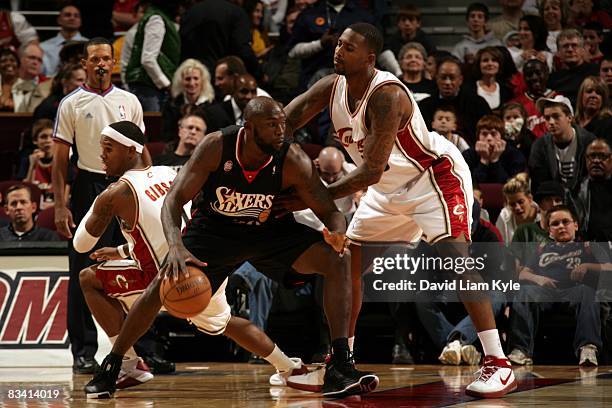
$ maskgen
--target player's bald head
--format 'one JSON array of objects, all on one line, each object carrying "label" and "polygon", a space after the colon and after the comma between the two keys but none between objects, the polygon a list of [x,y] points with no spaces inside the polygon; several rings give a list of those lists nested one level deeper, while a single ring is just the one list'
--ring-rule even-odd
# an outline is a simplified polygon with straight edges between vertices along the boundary
[{"label": "player's bald head", "polygon": [[324,147],[320,152],[318,156],[319,167],[322,171],[331,172],[338,172],[341,168],[344,161],[344,157],[340,150],[335,147]]},{"label": "player's bald head", "polygon": [[263,118],[270,117],[282,112],[282,108],[278,102],[271,98],[262,96],[260,97],[256,97],[249,101],[244,110],[243,114],[245,121],[250,121],[255,120],[259,118]]}]

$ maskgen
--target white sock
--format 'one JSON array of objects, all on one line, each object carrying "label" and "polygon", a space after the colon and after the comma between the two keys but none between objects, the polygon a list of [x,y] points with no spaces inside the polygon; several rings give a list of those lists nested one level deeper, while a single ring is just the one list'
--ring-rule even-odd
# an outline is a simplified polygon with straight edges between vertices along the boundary
[{"label": "white sock", "polygon": [[498,330],[496,329],[491,329],[480,332],[478,332],[478,336],[481,342],[485,356],[491,355],[500,358],[504,358],[506,357],[503,351],[500,340]]},{"label": "white sock", "polygon": [[[133,347],[130,347],[124,356],[124,360],[136,360],[139,358],[138,357]],[[110,342],[113,346],[114,345],[118,335],[117,336],[109,337]]]},{"label": "white sock", "polygon": [[353,336],[348,338],[348,343],[351,354],[352,353],[354,348],[354,344],[355,336]]},{"label": "white sock", "polygon": [[284,353],[276,344],[274,350],[267,356],[263,358],[274,366],[278,371],[286,371],[295,367],[295,363],[288,357]]}]

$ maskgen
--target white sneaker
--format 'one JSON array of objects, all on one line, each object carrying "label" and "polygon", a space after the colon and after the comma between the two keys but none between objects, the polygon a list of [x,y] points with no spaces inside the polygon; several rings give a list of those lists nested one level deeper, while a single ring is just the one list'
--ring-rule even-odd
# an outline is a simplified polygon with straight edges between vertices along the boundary
[{"label": "white sneaker", "polygon": [[153,379],[154,377],[149,368],[142,359],[138,358],[136,365],[131,360],[125,360],[120,371],[116,384],[116,389],[123,389],[145,383]]},{"label": "white sneaker", "polygon": [[478,378],[466,387],[466,394],[472,396],[482,398],[499,398],[510,392],[516,390],[518,385],[514,375],[510,361],[505,358],[499,358],[492,356],[485,356],[482,366],[478,372]]},{"label": "white sneaker", "polygon": [[533,361],[532,359],[521,350],[516,348],[511,351],[511,352],[507,357],[511,362],[516,364],[519,365],[532,365]]},{"label": "white sneaker", "polygon": [[294,368],[282,371],[278,371],[269,378],[270,385],[277,386],[287,386],[287,379],[291,376],[300,375],[305,374],[309,372],[308,368],[305,366],[300,358],[290,358],[294,364]]},{"label": "white sneaker", "polygon": [[590,344],[581,347],[579,363],[580,366],[598,366],[597,355],[597,346]]},{"label": "white sneaker", "polygon": [[459,365],[461,362],[461,345],[459,340],[455,340],[445,346],[442,352],[438,358],[442,364],[453,365]]},{"label": "white sneaker", "polygon": [[287,378],[286,385],[289,387],[304,391],[315,392],[321,392],[323,387],[324,379],[325,374],[326,370],[325,366],[320,366],[314,370],[304,374],[300,375],[293,375]]},{"label": "white sneaker", "polygon": [[469,365],[479,365],[481,358],[481,353],[477,350],[475,346],[469,344],[461,346],[461,357],[462,361]]}]

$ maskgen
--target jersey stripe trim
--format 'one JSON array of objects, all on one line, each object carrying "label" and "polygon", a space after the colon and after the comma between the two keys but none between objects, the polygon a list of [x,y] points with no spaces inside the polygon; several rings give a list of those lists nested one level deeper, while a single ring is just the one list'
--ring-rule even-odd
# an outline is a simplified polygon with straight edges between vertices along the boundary
[{"label": "jersey stripe trim", "polygon": [[[358,106],[355,107],[355,111],[351,112],[350,106],[348,100],[348,94],[349,88],[348,83],[345,76],[344,78],[345,84],[343,102],[347,111],[352,119],[357,115],[363,106],[368,107],[364,103],[363,97],[359,102]],[[372,94],[369,91],[372,83],[380,71],[376,69],[374,75],[370,79],[365,90],[364,95]]]}]

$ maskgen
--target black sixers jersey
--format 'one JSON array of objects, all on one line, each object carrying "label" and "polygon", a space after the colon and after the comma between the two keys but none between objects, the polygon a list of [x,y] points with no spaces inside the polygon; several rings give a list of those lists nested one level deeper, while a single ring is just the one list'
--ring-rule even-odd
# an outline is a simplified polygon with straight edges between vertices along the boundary
[{"label": "black sixers jersey", "polygon": [[245,170],[239,161],[238,153],[244,146],[244,128],[235,126],[222,129],[223,141],[222,159],[217,170],[211,173],[202,189],[202,195],[198,205],[198,211],[194,216],[194,222],[202,221],[235,225],[246,225],[257,226],[268,225],[276,221],[275,217],[270,216],[273,199],[282,190],[283,163],[289,147],[289,143],[285,143],[282,149],[276,153],[259,169],[252,171]]}]

